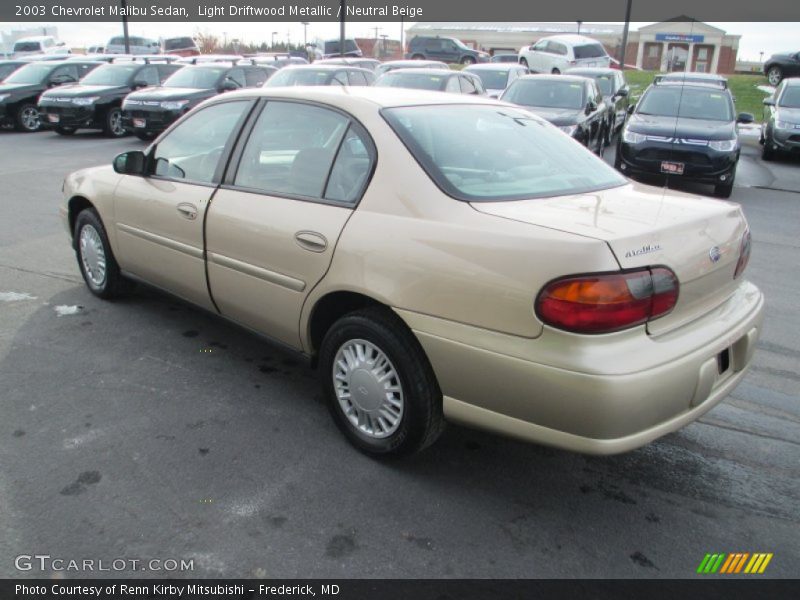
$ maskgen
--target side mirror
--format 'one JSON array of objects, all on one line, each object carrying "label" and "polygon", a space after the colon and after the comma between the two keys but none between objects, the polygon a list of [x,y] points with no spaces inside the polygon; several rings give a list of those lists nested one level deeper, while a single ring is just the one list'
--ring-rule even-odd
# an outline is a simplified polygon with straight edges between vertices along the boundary
[{"label": "side mirror", "polygon": [[627,88],[619,88],[621,89],[617,90],[616,95],[619,97],[626,97],[630,94]]},{"label": "side mirror", "polygon": [[147,82],[139,80],[132,82],[132,88],[134,89],[138,89],[148,87],[149,85]]},{"label": "side mirror", "polygon": [[224,92],[227,91],[233,91],[241,88],[237,83],[230,79],[226,79],[220,86],[220,90]]},{"label": "side mirror", "polygon": [[119,154],[113,159],[113,167],[115,172],[128,175],[144,175],[146,159],[145,154],[141,151],[130,151]]},{"label": "side mirror", "polygon": [[588,115],[597,110],[597,104],[593,101],[589,100],[591,101],[588,101],[586,106],[585,113],[586,114]]},{"label": "side mirror", "polygon": [[755,122],[755,118],[752,113],[742,112],[737,117],[737,123],[745,124],[749,124]]},{"label": "side mirror", "polygon": [[634,113],[635,108],[635,104],[631,104],[633,105],[629,105],[627,109],[627,112],[629,115]]},{"label": "side mirror", "polygon": [[52,78],[49,82],[49,86],[57,86],[62,85],[68,83],[75,83],[77,80],[72,77],[68,75],[61,75]]},{"label": "side mirror", "polygon": [[767,106],[775,106],[775,102],[774,98],[766,98],[763,100],[763,104]]}]

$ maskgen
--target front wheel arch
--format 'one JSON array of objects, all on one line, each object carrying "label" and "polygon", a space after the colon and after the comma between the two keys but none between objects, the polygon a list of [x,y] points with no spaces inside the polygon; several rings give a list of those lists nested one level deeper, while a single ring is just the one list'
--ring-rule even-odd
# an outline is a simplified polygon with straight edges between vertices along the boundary
[{"label": "front wheel arch", "polygon": [[68,219],[70,235],[73,247],[74,249],[77,242],[76,241],[74,235],[75,224],[78,216],[82,211],[88,208],[94,210],[99,213],[94,205],[86,198],[82,196],[74,196],[67,202],[68,210]]}]

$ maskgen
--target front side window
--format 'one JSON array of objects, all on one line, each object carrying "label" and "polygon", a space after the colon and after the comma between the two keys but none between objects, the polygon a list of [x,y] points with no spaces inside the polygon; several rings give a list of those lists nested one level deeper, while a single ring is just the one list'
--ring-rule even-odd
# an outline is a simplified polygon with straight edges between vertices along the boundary
[{"label": "front side window", "polygon": [[53,65],[39,64],[31,64],[20,68],[7,78],[3,83],[26,84],[40,84],[48,77],[54,69]]},{"label": "front side window", "polygon": [[778,102],[778,106],[786,108],[800,108],[800,86],[786,86]]},{"label": "front side window", "polygon": [[135,83],[141,83],[150,86],[155,86],[159,85],[159,77],[157,68],[154,66],[149,66],[138,72],[135,77]]},{"label": "front side window", "polygon": [[347,80],[342,78],[342,74],[326,69],[283,69],[277,73],[265,83],[265,87],[301,86],[347,85]]},{"label": "front side window", "polygon": [[349,126],[349,119],[337,112],[320,107],[290,102],[270,101],[259,116],[246,144],[235,179],[235,185],[268,193],[318,199],[323,197],[329,172],[342,140]]},{"label": "front side window", "polygon": [[507,85],[507,82],[512,75],[513,71],[503,70],[495,70],[481,69],[474,71],[474,74],[478,76],[486,89],[505,89]]},{"label": "front side window", "polygon": [[17,42],[14,46],[14,52],[36,52],[40,51],[41,47],[39,42]]},{"label": "front side window", "polygon": [[227,69],[226,67],[203,67],[185,67],[179,70],[172,75],[165,81],[164,86],[174,88],[211,89],[215,88],[220,78]]},{"label": "front side window", "polygon": [[709,90],[684,86],[657,86],[651,88],[644,96],[637,106],[637,114],[672,117],[726,121],[733,120],[733,108],[728,95],[713,89]]},{"label": "front side window", "polygon": [[[380,78],[374,85],[378,87],[398,87],[439,91],[443,90],[452,79],[449,75],[420,72],[395,72],[388,73]],[[460,91],[457,80],[455,83],[455,91]]]},{"label": "front side window", "polygon": [[153,155],[155,166],[155,175],[165,177],[203,183],[212,182],[225,147],[242,115],[249,105],[249,101],[236,101],[213,105],[202,109],[194,113],[181,123],[159,142]]},{"label": "front side window", "polygon": [[502,100],[524,106],[551,108],[562,108],[579,109],[585,106],[584,95],[584,86],[580,83],[566,81],[521,79],[513,83],[502,96]]},{"label": "front side window", "polygon": [[381,111],[384,117],[434,182],[448,195],[463,201],[501,201],[586,193],[623,185],[627,180],[606,163],[559,132],[556,128],[520,109],[505,107],[477,105],[438,105],[391,108]]}]

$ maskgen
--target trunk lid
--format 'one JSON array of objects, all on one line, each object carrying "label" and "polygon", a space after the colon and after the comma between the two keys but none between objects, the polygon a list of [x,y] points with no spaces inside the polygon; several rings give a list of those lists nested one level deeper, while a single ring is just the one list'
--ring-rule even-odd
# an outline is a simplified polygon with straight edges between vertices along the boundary
[{"label": "trunk lid", "polygon": [[620,187],[587,194],[521,201],[472,203],[473,208],[484,213],[605,241],[610,247],[622,269],[652,266],[667,266],[675,272],[680,284],[679,300],[671,313],[648,323],[647,330],[652,335],[664,334],[709,312],[731,296],[738,284],[733,277],[746,224],[743,214],[736,204],[633,183]]}]

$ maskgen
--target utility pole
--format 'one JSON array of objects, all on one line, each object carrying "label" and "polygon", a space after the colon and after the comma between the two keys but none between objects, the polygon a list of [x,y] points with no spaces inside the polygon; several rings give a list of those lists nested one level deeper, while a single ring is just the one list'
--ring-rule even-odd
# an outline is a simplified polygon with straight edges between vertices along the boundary
[{"label": "utility pole", "polygon": [[346,0],[340,0],[340,29],[339,52],[340,56],[344,57],[345,51],[345,24],[346,4]]},{"label": "utility pole", "polygon": [[274,50],[275,44],[275,36],[276,36],[278,32],[274,31],[273,31],[271,35],[271,50]]},{"label": "utility pole", "polygon": [[581,30],[582,21],[581,20],[577,20],[579,21],[576,21],[577,25],[577,34],[580,34]]},{"label": "utility pole", "polygon": [[308,22],[301,22],[304,28],[304,49],[307,45],[307,28],[310,23]]},{"label": "utility pole", "polygon": [[120,5],[123,13],[122,20],[123,28],[124,46],[126,54],[130,54],[130,43],[128,27],[127,10],[127,0],[120,0]]},{"label": "utility pole", "polygon": [[620,54],[620,69],[624,71],[625,67],[625,60],[631,13],[632,0],[627,0],[624,26],[623,30],[622,43]]}]

